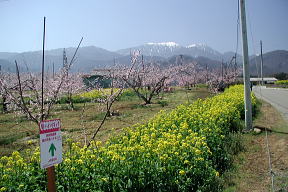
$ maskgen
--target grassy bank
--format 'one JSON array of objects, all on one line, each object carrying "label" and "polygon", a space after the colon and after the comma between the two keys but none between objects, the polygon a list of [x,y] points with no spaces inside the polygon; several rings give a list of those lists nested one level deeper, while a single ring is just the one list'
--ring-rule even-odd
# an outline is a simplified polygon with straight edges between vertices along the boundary
[{"label": "grassy bank", "polygon": [[[266,135],[264,131],[259,134],[254,134],[250,133],[242,135],[242,143],[244,150],[235,157],[233,167],[231,170],[223,175],[224,181],[226,187],[225,192],[243,191],[257,191],[261,192],[266,191],[271,191],[271,176],[269,170],[269,165],[266,141]],[[269,147],[271,155],[272,169],[275,175],[274,178],[274,187],[275,191],[288,191],[288,126],[281,116],[282,115],[269,104],[261,100],[260,112],[256,119],[253,122],[255,126],[265,127],[272,130],[274,132],[268,132]]]}]

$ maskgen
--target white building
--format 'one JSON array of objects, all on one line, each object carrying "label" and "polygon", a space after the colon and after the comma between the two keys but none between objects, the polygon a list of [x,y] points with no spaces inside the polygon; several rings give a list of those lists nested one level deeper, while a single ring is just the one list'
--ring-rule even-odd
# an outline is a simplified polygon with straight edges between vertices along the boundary
[{"label": "white building", "polygon": [[[263,80],[264,84],[273,84],[276,80],[277,82],[277,79],[273,77],[263,77]],[[250,82],[254,84],[255,84],[262,81],[262,78],[250,78]]]}]

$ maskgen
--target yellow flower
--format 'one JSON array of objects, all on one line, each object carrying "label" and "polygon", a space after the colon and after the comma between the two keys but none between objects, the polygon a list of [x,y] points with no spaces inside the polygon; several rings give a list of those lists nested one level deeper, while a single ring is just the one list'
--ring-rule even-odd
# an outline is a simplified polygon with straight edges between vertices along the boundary
[{"label": "yellow flower", "polygon": [[106,177],[104,177],[100,179],[103,180],[101,181],[108,182],[108,178]]},{"label": "yellow flower", "polygon": [[70,162],[71,164],[71,160],[68,158],[67,157],[64,161],[64,162],[69,164]]},{"label": "yellow flower", "polygon": [[12,154],[12,158],[14,159],[18,159],[21,158],[20,153],[18,151],[14,151]]},{"label": "yellow flower", "polygon": [[103,159],[99,157],[98,159],[97,157],[97,161],[101,162],[102,164],[103,160]]},{"label": "yellow flower", "polygon": [[201,151],[198,149],[196,149],[195,152],[198,156],[199,155],[201,154]]},{"label": "yellow flower", "polygon": [[18,159],[20,160],[17,160],[16,165],[21,166],[25,164],[22,159]]},{"label": "yellow flower", "polygon": [[82,159],[78,159],[80,160],[77,160],[77,164],[83,164],[84,163]]},{"label": "yellow flower", "polygon": [[184,164],[189,164],[190,163],[187,159],[186,161],[185,159]]},{"label": "yellow flower", "polygon": [[181,175],[185,175],[187,173],[183,170],[180,170],[179,173]]},{"label": "yellow flower", "polygon": [[199,161],[204,161],[204,158],[200,157],[195,160]]},{"label": "yellow flower", "polygon": [[8,157],[7,156],[3,156],[2,158],[1,156],[1,161],[8,161]]},{"label": "yellow flower", "polygon": [[9,172],[13,170],[11,168],[7,168],[6,171]]},{"label": "yellow flower", "polygon": [[4,174],[2,177],[3,181],[4,180],[8,178],[8,175]]}]

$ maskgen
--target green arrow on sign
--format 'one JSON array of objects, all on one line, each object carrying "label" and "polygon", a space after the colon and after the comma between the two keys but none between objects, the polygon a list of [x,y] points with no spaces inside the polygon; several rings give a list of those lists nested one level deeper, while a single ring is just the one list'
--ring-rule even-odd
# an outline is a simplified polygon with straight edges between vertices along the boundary
[{"label": "green arrow on sign", "polygon": [[51,155],[53,158],[54,154],[55,150],[56,152],[56,148],[54,144],[52,143],[50,146],[49,150],[49,154],[51,151]]}]

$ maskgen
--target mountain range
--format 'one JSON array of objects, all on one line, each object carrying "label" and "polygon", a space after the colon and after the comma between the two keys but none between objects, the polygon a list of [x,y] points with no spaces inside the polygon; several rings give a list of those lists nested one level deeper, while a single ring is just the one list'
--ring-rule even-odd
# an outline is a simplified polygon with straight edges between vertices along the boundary
[{"label": "mountain range", "polygon": [[[121,64],[128,64],[130,61],[130,52],[134,50],[139,50],[144,56],[145,60],[150,61],[156,61],[161,63],[164,65],[176,63],[176,56],[183,55],[184,60],[189,61],[194,61],[203,66],[208,66],[210,69],[221,65],[221,62],[229,62],[235,54],[234,52],[229,52],[221,53],[204,44],[192,44],[187,46],[183,46],[173,42],[163,42],[161,43],[148,43],[134,47],[127,48],[116,51],[110,51],[94,46],[80,47],[77,54],[76,61],[72,67],[72,71],[89,72],[94,69],[108,67],[114,64],[115,62]],[[17,60],[20,66],[21,71],[26,71],[28,66],[30,71],[41,71],[42,51],[34,51],[32,52],[13,53],[9,52],[0,52],[0,63],[2,71],[15,71],[14,61]],[[264,74],[269,75],[280,72],[288,72],[288,51],[282,50],[278,50],[263,54],[264,64]],[[52,71],[53,62],[56,72],[63,64],[63,49],[54,49],[45,51],[45,55],[46,71]],[[256,63],[260,65],[260,56],[250,56],[251,75],[257,75]],[[76,48],[71,47],[65,49],[69,62]],[[241,65],[242,56],[238,54],[236,56],[238,65]]]}]

